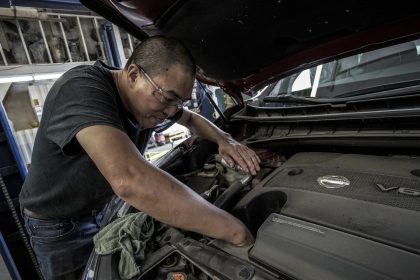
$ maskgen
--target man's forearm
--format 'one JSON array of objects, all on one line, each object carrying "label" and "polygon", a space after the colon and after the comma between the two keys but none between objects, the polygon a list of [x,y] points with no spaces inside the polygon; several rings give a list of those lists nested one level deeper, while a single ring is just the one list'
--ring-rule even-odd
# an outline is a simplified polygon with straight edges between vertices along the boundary
[{"label": "man's forearm", "polygon": [[157,168],[148,162],[141,156],[136,147],[130,140],[127,135],[120,130],[110,126],[98,125],[85,128],[78,132],[77,139],[81,145],[95,163],[99,170],[110,184],[114,192],[120,197],[136,208],[149,214],[160,221],[182,228],[225,240],[237,244],[241,243],[241,238],[247,238],[247,231],[241,222],[226,212],[213,206],[180,182],[167,173]]},{"label": "man's forearm", "polygon": [[196,232],[236,244],[240,244],[247,237],[246,230],[242,223],[233,216],[209,203],[187,187],[168,174],[151,166],[147,166],[147,171],[131,179],[126,191],[122,196],[123,199],[136,208],[149,214],[153,217],[162,222],[184,229]]}]

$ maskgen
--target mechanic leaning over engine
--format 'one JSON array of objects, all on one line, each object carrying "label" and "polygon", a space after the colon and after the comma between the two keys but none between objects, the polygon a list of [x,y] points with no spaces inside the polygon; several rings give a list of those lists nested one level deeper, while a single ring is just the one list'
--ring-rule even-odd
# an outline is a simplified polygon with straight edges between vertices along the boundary
[{"label": "mechanic leaning over engine", "polygon": [[177,122],[189,128],[194,134],[217,143],[220,153],[229,164],[237,164],[244,170],[254,174],[259,170],[260,159],[252,150],[234,140],[229,134],[222,131],[200,115],[183,108],[183,102],[191,98],[196,69],[192,54],[178,41],[160,36],[155,36],[145,40],[137,46],[123,69],[113,68],[99,61],[92,65],[78,66],[64,73],[55,83],[49,92],[34,145],[31,167],[19,197],[25,224],[42,273],[46,279],[78,279],[82,274],[93,247],[93,237],[99,230],[97,215],[115,194],[137,209],[164,223],[226,241],[238,246],[250,245],[255,239],[241,221],[209,203],[169,174],[157,168],[145,160],[136,146],[136,138],[140,130],[155,128],[168,121]]}]

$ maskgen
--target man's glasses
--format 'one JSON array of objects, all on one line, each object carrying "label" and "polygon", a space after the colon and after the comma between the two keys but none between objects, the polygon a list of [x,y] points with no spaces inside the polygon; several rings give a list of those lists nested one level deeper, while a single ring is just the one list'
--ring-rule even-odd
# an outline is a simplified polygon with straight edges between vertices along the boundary
[{"label": "man's glasses", "polygon": [[163,89],[154,82],[149,75],[145,72],[143,68],[138,65],[137,66],[142,73],[150,83],[151,84],[152,84],[155,89],[153,92],[153,94],[163,105],[168,106],[176,106],[177,110],[179,110],[183,108],[183,101],[175,95],[168,92]]}]

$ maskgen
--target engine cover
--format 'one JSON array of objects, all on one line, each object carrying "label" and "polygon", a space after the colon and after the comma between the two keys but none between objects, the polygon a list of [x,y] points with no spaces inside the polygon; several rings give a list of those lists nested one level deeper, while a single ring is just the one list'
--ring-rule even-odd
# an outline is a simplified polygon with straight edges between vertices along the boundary
[{"label": "engine cover", "polygon": [[250,253],[250,258],[254,260],[276,268],[283,273],[295,279],[364,279],[368,280],[397,279],[418,279],[419,271],[420,256],[377,242],[311,223],[277,214],[271,214],[258,231],[258,238]]},{"label": "engine cover", "polygon": [[[420,264],[420,179],[419,174],[420,158],[387,157],[349,154],[323,153],[300,153],[295,155],[266,178],[236,205],[233,213],[244,221],[255,234],[258,230],[256,243],[250,255],[253,259],[284,272],[313,271],[315,265],[320,272],[335,271],[329,267],[318,266],[334,264],[334,262],[320,262],[312,258],[327,256],[340,262],[353,264],[345,267],[333,278],[348,279],[345,275],[360,275],[344,272],[348,269],[362,269],[361,275],[369,275],[373,277],[353,277],[353,279],[397,278],[406,279],[415,279],[409,276],[414,271],[420,274],[420,267],[409,266],[411,273],[390,269],[393,258],[387,257],[393,255],[397,256],[405,255],[398,260],[409,260]],[[294,257],[297,270],[290,270],[280,256],[275,256],[279,252],[290,253],[299,252]],[[283,236],[285,228],[293,224],[304,225],[300,227],[294,226],[295,233],[288,237]],[[298,234],[305,226],[329,233],[321,235],[310,231],[305,234]],[[282,214],[281,220],[294,219],[293,221],[273,224],[273,213]],[[333,279],[326,273],[324,277],[312,278],[305,276],[304,279]],[[367,262],[358,262],[357,259],[363,260],[368,255],[374,258]],[[365,248],[365,251],[345,252],[354,248]],[[307,237],[309,233],[319,236],[315,241]],[[328,250],[323,252],[319,244],[328,244]],[[290,239],[287,246],[280,239]],[[293,277],[299,278],[303,275],[291,273]],[[380,262],[374,261],[375,257],[384,260]],[[363,271],[376,271],[372,275]]]},{"label": "engine cover", "polygon": [[409,158],[387,157],[346,154],[312,153],[299,153],[294,156],[284,165],[276,171],[272,178],[265,186],[270,187],[284,187],[305,190],[383,204],[410,210],[420,211],[420,177],[416,176],[416,170],[420,171],[420,159]]}]

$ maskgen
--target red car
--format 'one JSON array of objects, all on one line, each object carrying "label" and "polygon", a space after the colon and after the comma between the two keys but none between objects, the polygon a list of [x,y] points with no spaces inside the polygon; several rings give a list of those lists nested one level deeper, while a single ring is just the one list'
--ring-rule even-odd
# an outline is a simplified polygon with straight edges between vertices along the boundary
[{"label": "red car", "polygon": [[166,142],[164,134],[160,132],[161,133],[155,133],[154,136],[155,142],[156,142],[158,146],[162,146],[162,145],[166,144]]},{"label": "red car", "polygon": [[[174,273],[192,279],[419,279],[420,265],[420,3],[415,1],[269,1],[233,0],[215,1],[193,0],[180,1],[82,0],[83,4],[126,30],[140,40],[158,33],[181,39],[191,50],[199,66],[198,80],[206,84],[219,86],[235,100],[235,104],[216,120],[216,124],[258,152],[263,161],[261,172],[255,177],[228,168],[221,162],[215,145],[200,139],[190,139],[167,154],[155,164],[183,182],[212,203],[241,219],[256,236],[256,243],[250,248],[235,248],[216,240],[174,228],[156,221],[156,231],[145,255],[136,259],[140,271],[135,279],[172,279]],[[118,279],[119,255],[97,256],[93,252],[83,279]],[[106,217],[109,221],[136,210],[116,198]]]}]

